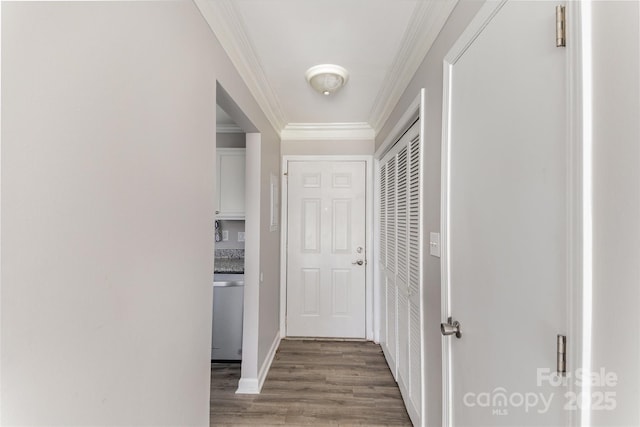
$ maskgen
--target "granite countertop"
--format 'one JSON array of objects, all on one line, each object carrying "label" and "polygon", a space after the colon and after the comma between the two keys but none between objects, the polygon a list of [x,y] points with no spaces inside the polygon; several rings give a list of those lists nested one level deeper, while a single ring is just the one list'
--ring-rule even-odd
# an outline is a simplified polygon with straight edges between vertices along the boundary
[{"label": "granite countertop", "polygon": [[215,264],[214,273],[225,273],[244,274],[244,258],[215,258]]},{"label": "granite countertop", "polygon": [[240,274],[244,274],[244,250],[240,249],[215,249],[215,256],[214,273]]}]

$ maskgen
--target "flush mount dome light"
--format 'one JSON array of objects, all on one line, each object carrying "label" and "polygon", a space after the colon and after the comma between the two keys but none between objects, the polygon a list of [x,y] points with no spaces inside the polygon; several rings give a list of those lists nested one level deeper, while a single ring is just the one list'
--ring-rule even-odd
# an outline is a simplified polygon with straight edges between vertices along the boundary
[{"label": "flush mount dome light", "polygon": [[306,78],[310,85],[317,91],[326,96],[330,95],[340,89],[348,81],[348,73],[346,69],[337,65],[327,64],[322,64],[309,68],[306,72]]}]

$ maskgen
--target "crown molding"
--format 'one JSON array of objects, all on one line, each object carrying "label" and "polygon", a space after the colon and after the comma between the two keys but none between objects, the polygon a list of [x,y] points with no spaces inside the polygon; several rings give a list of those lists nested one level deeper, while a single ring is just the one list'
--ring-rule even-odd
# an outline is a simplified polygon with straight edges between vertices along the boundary
[{"label": "crown molding", "polygon": [[356,122],[354,123],[289,123],[281,132],[281,140],[371,140],[375,139],[375,131],[368,123],[362,122]]},{"label": "crown molding", "polygon": [[322,126],[315,124],[293,123],[288,124],[276,94],[270,84],[246,31],[243,21],[232,0],[194,0],[194,1],[251,93],[273,127],[280,132],[283,139],[354,139],[368,139],[370,131],[377,133],[385,123],[408,86],[458,1],[459,0],[434,0],[418,2],[403,38],[400,47],[376,97],[368,118],[367,129],[346,129],[339,123],[329,123]]},{"label": "crown molding", "polygon": [[273,127],[278,131],[282,130],[286,124],[286,120],[276,94],[269,82],[252,44],[248,36],[242,20],[232,0],[193,0],[232,62],[251,93]]},{"label": "crown molding", "polygon": [[380,130],[387,120],[414,76],[457,3],[458,0],[437,1],[421,1],[417,4],[411,20],[405,33],[400,48],[375,100],[369,116],[369,122],[376,133]]},{"label": "crown molding", "polygon": [[246,133],[243,129],[236,125],[226,124],[216,124],[216,133],[234,134],[237,133]]}]

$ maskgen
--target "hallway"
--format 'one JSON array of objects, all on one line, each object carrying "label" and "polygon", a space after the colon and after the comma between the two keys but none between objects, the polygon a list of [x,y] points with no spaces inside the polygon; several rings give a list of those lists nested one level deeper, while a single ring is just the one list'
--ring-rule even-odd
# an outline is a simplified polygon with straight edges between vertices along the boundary
[{"label": "hallway", "polygon": [[235,395],[240,372],[240,364],[212,364],[210,426],[271,425],[330,425],[407,426],[411,425],[397,386],[385,361],[379,345],[366,342],[283,340],[281,344],[260,395]]}]

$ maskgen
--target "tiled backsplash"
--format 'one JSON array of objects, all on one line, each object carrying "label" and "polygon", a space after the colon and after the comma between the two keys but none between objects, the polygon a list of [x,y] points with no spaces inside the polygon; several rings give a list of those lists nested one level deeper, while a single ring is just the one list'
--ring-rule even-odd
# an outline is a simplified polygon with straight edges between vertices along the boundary
[{"label": "tiled backsplash", "polygon": [[244,258],[244,249],[215,249],[215,258]]}]

